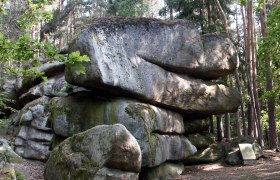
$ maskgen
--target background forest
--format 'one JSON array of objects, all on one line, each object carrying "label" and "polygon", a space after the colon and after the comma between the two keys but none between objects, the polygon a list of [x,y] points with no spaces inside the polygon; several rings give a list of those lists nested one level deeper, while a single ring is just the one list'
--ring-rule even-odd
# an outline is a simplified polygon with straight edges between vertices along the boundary
[{"label": "background forest", "polygon": [[[96,18],[117,16],[128,17],[141,17],[158,18],[166,20],[178,19],[187,19],[195,23],[202,34],[220,32],[227,33],[235,44],[239,54],[240,65],[235,75],[214,81],[235,87],[242,94],[242,104],[236,113],[217,116],[211,118],[211,131],[216,134],[219,141],[228,140],[234,137],[248,135],[256,137],[261,145],[268,146],[272,149],[278,149],[278,138],[280,130],[280,78],[280,6],[277,0],[237,0],[201,0],[197,1],[193,0],[8,0],[0,0],[0,7],[0,81],[1,89],[3,81],[11,79],[15,76],[44,76],[36,73],[36,67],[44,62],[57,60],[74,65],[79,73],[83,73],[83,68],[78,64],[89,59],[76,52],[66,56],[59,54],[75,36],[78,32],[88,25]],[[5,94],[0,94],[0,109],[15,110],[17,106],[12,106]],[[6,118],[3,114],[2,118]]]}]

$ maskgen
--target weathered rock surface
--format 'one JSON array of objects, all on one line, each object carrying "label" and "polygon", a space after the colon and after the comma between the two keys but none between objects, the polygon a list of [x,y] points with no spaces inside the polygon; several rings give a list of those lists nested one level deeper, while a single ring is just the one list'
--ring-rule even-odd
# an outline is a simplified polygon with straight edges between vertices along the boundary
[{"label": "weathered rock surface", "polygon": [[[86,71],[84,75],[79,75],[75,74],[75,70],[68,66],[66,68],[66,80],[72,84],[85,87],[91,89],[104,89],[116,93],[125,93],[136,98],[144,100],[154,104],[159,104],[173,108],[186,113],[193,113],[218,114],[235,111],[240,103],[240,95],[236,91],[221,84],[217,84],[192,78],[186,75],[181,75],[170,72],[155,64],[163,62],[172,66],[178,67],[191,66],[184,69],[193,69],[200,74],[204,74],[195,68],[202,68],[205,60],[205,66],[209,63],[204,58],[202,42],[198,32],[194,27],[187,22],[180,20],[168,23],[156,20],[127,20],[117,20],[117,24],[115,21],[103,21],[95,23],[89,28],[80,33],[70,48],[73,51],[79,50],[81,54],[85,54],[89,56],[91,61],[85,64]],[[218,42],[222,37],[208,39],[215,41],[218,47]],[[225,57],[233,58],[229,53],[221,53],[228,55]],[[209,67],[205,67],[206,73],[207,75]],[[165,42],[157,41],[156,39],[162,40]],[[214,58],[219,60],[220,56]]]},{"label": "weathered rock surface", "polygon": [[15,142],[15,152],[21,156],[25,158],[34,159],[45,161],[48,157],[50,153],[49,149],[51,141],[53,137],[53,133],[51,128],[47,127],[47,122],[49,113],[47,103],[48,105],[49,98],[45,96],[29,103],[19,112],[13,125],[14,126],[20,125],[20,129],[16,137]]},{"label": "weathered rock surface", "polygon": [[248,143],[252,144],[253,149],[257,159],[263,156],[263,151],[261,147],[255,138],[248,136],[246,136],[239,139],[238,138],[233,140],[225,147],[226,161],[224,161],[228,164],[233,165],[239,165],[243,162],[241,154],[239,148],[238,144],[243,143]]},{"label": "weathered rock surface", "polygon": [[224,157],[224,153],[223,148],[220,144],[211,144],[209,147],[203,150],[198,150],[198,151],[195,155],[188,157],[186,161],[183,162],[186,164],[195,164],[210,163],[214,162]]},{"label": "weathered rock surface", "polygon": [[210,127],[210,123],[209,119],[201,119],[189,120],[186,118],[184,118],[184,123],[185,133],[188,134],[201,133],[199,132],[207,131]]},{"label": "weathered rock surface", "polygon": [[[204,54],[205,59],[203,63],[202,64],[201,70],[196,72],[194,72],[195,76],[204,78],[208,79],[211,78],[215,78],[234,73],[234,72],[237,68],[239,64],[238,56],[237,51],[234,45],[231,40],[230,40],[226,34],[219,34],[216,33],[212,34],[207,34],[202,36],[203,43],[203,47],[205,51],[205,56]],[[196,69],[192,70],[196,71]],[[202,73],[202,75],[199,74]],[[206,72],[205,74],[203,73]]]},{"label": "weathered rock surface", "polygon": [[[68,137],[97,125],[120,123],[124,125],[133,135],[137,140],[141,148],[142,154],[142,166],[153,166],[158,165],[168,160],[177,160],[184,159],[196,152],[196,148],[190,143],[186,137],[177,135],[174,134],[183,134],[184,130],[183,118],[179,114],[150,105],[127,99],[105,99],[74,96],[70,97],[53,98],[49,103],[51,115],[50,120],[52,123],[55,134],[66,137]],[[172,136],[167,135],[169,134],[173,134]]]},{"label": "weathered rock surface", "polygon": [[[124,124],[130,131],[136,134],[140,131],[144,134],[146,130],[150,133],[157,132],[175,134],[184,134],[184,125],[182,116],[177,113],[150,105],[133,100],[120,98],[114,99],[106,99],[98,97],[78,96],[70,96],[68,97],[57,97],[50,100],[49,107],[51,114],[49,119],[52,122],[55,133],[62,136],[68,137],[97,125],[119,123]],[[141,127],[141,131],[137,129]]]},{"label": "weathered rock surface", "polygon": [[79,91],[89,91],[84,88],[75,86],[73,86],[67,83],[63,74],[60,74],[60,75],[50,78],[46,81],[44,81],[28,90],[28,91],[20,96],[19,99],[22,104],[26,104],[29,102],[39,98],[43,96],[52,97],[63,97],[67,96],[71,93],[75,93]]},{"label": "weathered rock surface", "polygon": [[183,170],[185,169],[184,164],[180,163],[177,163],[177,164],[166,162],[168,163],[164,163],[156,167],[147,169],[148,170],[144,170],[144,172],[141,172],[139,180],[164,180],[171,179],[171,178],[179,175],[182,174]]},{"label": "weathered rock surface", "polygon": [[[50,63],[46,63],[39,67],[38,66],[37,72],[40,73],[44,73],[44,75],[48,77],[52,77],[63,73],[64,72],[65,64],[61,62],[54,62]],[[43,80],[41,77],[33,79],[29,78],[23,78],[19,76],[17,79],[16,85],[17,93],[19,96],[26,92],[31,88],[36,85],[42,82]]]},{"label": "weathered rock surface", "polygon": [[[141,150],[136,140],[124,126],[120,124],[113,125],[105,125],[97,126],[81,133],[75,135],[61,143],[52,153],[46,165],[44,176],[46,180],[58,180],[67,178],[71,180],[82,179],[95,179],[95,175],[102,176],[101,179],[107,179],[102,175],[106,174],[113,177],[126,177],[118,171],[113,175],[109,175],[108,172],[113,173],[113,170],[103,169],[106,168],[119,170],[139,174],[141,167]],[[137,175],[132,174],[133,177],[137,177]]]},{"label": "weathered rock surface", "polygon": [[0,82],[0,98],[3,99],[7,99],[2,101],[6,104],[1,105],[3,104],[0,105],[0,118],[7,118],[11,114],[11,110],[8,108],[7,107],[15,108],[16,109],[19,107],[17,101],[18,103],[18,98],[16,93],[16,89],[14,80],[5,80],[2,82]]},{"label": "weathered rock surface", "polygon": [[2,139],[0,139],[0,171],[2,167],[7,163],[21,163],[25,161],[19,156],[19,155],[14,152],[12,148],[8,143],[6,140]]},{"label": "weathered rock surface", "polygon": [[[79,41],[81,37],[85,40],[84,44],[94,42],[99,47],[93,47],[94,44],[87,44],[93,48],[100,51],[95,53],[107,52],[101,57],[105,58],[108,57],[117,60],[132,58],[131,61],[136,64],[137,57],[144,59],[144,60],[173,71],[205,78],[215,78],[229,74],[234,72],[238,65],[237,52],[233,44],[227,36],[225,35],[212,34],[201,37],[199,32],[193,23],[184,20],[164,21],[153,19],[113,19],[101,19],[94,22],[92,26],[82,34],[88,33],[88,40],[81,36],[75,41]],[[110,54],[110,50],[114,50]]]},{"label": "weathered rock surface", "polygon": [[187,137],[192,144],[198,149],[204,149],[210,146],[214,141],[213,135],[209,134],[201,134],[197,133],[195,134],[191,134],[187,136]]},{"label": "weathered rock surface", "polygon": [[124,171],[122,171],[117,169],[113,169],[104,167],[97,171],[97,172],[92,179],[95,180],[110,180],[108,179],[117,180],[138,180],[139,178],[139,173]]}]

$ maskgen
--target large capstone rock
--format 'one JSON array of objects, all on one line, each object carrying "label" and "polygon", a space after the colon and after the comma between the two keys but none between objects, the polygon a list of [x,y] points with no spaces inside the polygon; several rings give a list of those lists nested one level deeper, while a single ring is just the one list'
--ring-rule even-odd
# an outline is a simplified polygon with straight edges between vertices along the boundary
[{"label": "large capstone rock", "polygon": [[[103,20],[95,22],[90,28],[84,30],[79,34],[70,47],[71,51],[78,51],[89,56],[90,62],[84,64],[85,69],[85,74],[77,75],[74,67],[66,66],[66,80],[71,84],[85,87],[91,89],[101,89],[109,91],[112,93],[125,93],[136,98],[146,101],[153,104],[158,104],[179,110],[185,113],[220,114],[226,112],[231,112],[235,111],[240,103],[240,96],[238,92],[221,84],[217,84],[207,81],[195,79],[185,75],[173,73],[172,71],[193,75],[197,74],[202,75],[204,73],[204,78],[211,78],[209,71],[217,72],[222,69],[210,67],[216,60],[212,59],[217,58],[217,65],[227,63],[231,70],[227,70],[227,72],[233,72],[236,67],[237,62],[235,62],[236,56],[229,51],[216,56],[210,57],[204,51],[203,42],[198,32],[194,26],[187,21],[181,20],[166,22],[158,20],[139,19],[135,20],[116,19],[114,20]],[[221,37],[215,38],[206,38],[206,44],[211,43],[212,39],[217,48],[212,46],[210,48],[219,49],[219,41],[226,41],[228,45],[227,48],[220,48],[226,51],[234,47],[231,42]],[[208,63],[208,60],[213,61],[213,63]]]},{"label": "large capstone rock", "polygon": [[[114,125],[105,125],[97,126],[81,133],[75,135],[67,139],[54,149],[49,159],[46,164],[44,175],[46,180],[55,180],[68,179],[73,180],[80,179],[106,179],[111,176],[114,180],[114,177],[132,177],[136,180],[141,169],[141,150],[136,140],[124,126],[120,124],[116,124]],[[125,175],[125,171],[130,173]],[[118,179],[125,179],[123,178],[115,178]],[[111,170],[116,169],[118,170]]]},{"label": "large capstone rock", "polygon": [[49,117],[48,104],[49,98],[45,96],[29,103],[20,111],[15,119],[18,119],[18,125],[16,121],[14,126],[19,125],[20,129],[16,137],[15,142],[15,152],[21,156],[25,158],[40,160],[45,161],[48,157],[50,153],[50,145],[53,138],[53,133],[51,128],[47,127],[48,115]]},{"label": "large capstone rock", "polygon": [[263,151],[261,147],[255,138],[250,136],[244,136],[244,137],[233,139],[226,147],[225,145],[225,150],[226,158],[225,162],[230,165],[239,165],[243,162],[240,150],[238,144],[245,143],[253,144],[252,145],[252,147],[257,159],[259,159],[262,155],[263,157]]},{"label": "large capstone rock", "polygon": [[179,134],[184,134],[184,128],[183,119],[181,115],[177,113],[133,100],[127,99],[110,99],[75,96],[66,97],[54,98],[50,101],[49,106],[51,114],[49,119],[52,123],[55,134],[60,136],[67,137],[71,136],[77,133],[88,129],[97,125],[121,123],[131,132],[138,142],[141,148],[142,154],[142,166],[156,166],[168,160],[182,160],[195,153],[196,149],[185,136]]}]

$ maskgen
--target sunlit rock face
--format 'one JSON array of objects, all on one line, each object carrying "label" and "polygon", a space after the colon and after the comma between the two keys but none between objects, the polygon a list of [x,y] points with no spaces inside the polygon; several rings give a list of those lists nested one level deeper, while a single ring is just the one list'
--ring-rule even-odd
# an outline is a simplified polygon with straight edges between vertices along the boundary
[{"label": "sunlit rock face", "polygon": [[226,112],[232,112],[236,110],[240,102],[240,95],[234,90],[223,85],[212,83],[206,80],[195,79],[194,77],[207,79],[216,78],[234,72],[238,64],[236,53],[233,45],[227,37],[216,35],[210,35],[201,37],[195,27],[187,21],[179,20],[168,22],[146,19],[104,19],[96,22],[90,27],[81,32],[73,42],[70,47],[71,51],[79,50],[81,53],[89,56],[91,61],[85,64],[86,72],[83,76],[75,74],[75,70],[70,67],[66,67],[66,80],[74,85],[81,86],[91,89],[104,89],[116,93],[125,93],[135,98],[140,99],[153,104],[158,104],[178,110],[184,113],[220,114]]}]

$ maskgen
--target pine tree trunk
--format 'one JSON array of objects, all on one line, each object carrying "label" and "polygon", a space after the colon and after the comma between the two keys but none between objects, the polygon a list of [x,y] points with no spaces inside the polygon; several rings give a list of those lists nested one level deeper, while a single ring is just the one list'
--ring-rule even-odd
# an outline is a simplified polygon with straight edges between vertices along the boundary
[{"label": "pine tree trunk", "polygon": [[253,119],[252,121],[253,117],[252,107],[251,103],[249,103],[247,104],[248,110],[247,108],[248,123],[248,135],[253,137],[254,135],[254,125],[253,121],[254,123]]},{"label": "pine tree trunk", "polygon": [[247,133],[246,121],[244,107],[244,103],[243,92],[240,80],[238,71],[237,70],[235,75],[237,86],[241,96],[241,115],[242,119],[243,133],[245,135],[247,135],[248,131]]},{"label": "pine tree trunk", "polygon": [[222,142],[224,137],[223,128],[222,120],[221,116],[216,116],[217,120],[217,141],[221,142],[221,140]]},{"label": "pine tree trunk", "polygon": [[214,127],[213,116],[211,116],[209,117],[210,125],[210,133],[214,134]]},{"label": "pine tree trunk", "polygon": [[[269,139],[268,137],[269,142],[269,146],[271,149],[275,149],[278,148],[278,140],[276,124],[275,113],[275,98],[273,97],[269,97],[267,101],[268,118],[269,128]],[[273,89],[272,70],[272,62],[270,58],[267,58],[265,63],[266,71],[266,90],[267,92],[271,92]],[[260,14],[260,19],[262,36],[263,36],[265,42],[267,35],[268,31],[266,23],[266,16],[267,18],[266,11],[265,0],[264,0],[263,4],[264,4]]]},{"label": "pine tree trunk", "polygon": [[218,11],[223,22],[223,27],[225,32],[227,32],[227,19],[222,7],[219,1],[220,0],[214,0],[218,9]]},{"label": "pine tree trunk", "polygon": [[235,113],[236,123],[236,131],[239,139],[242,135],[242,134],[240,122],[240,111],[239,110]]},{"label": "pine tree trunk", "polygon": [[225,135],[226,141],[230,141],[231,137],[231,132],[230,119],[230,115],[231,114],[227,113],[225,115]]}]

